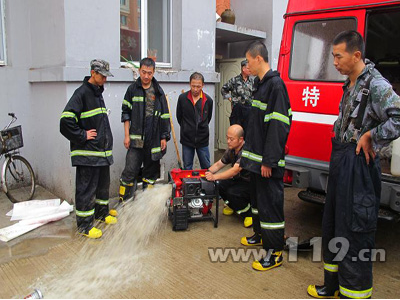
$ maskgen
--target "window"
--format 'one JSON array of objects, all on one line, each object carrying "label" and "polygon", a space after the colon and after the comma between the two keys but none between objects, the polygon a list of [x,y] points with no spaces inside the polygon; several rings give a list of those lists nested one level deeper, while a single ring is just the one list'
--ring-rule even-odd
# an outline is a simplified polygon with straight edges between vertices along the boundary
[{"label": "window", "polygon": [[155,58],[158,66],[170,66],[171,62],[171,0],[120,0],[120,40],[121,62],[125,62],[127,60],[137,62],[147,56]]},{"label": "window", "polygon": [[337,34],[345,30],[355,30],[357,25],[354,18],[340,19],[321,20],[306,22],[300,22],[295,25],[293,37],[291,62],[290,67],[290,78],[296,80],[334,81],[344,81],[346,77],[338,72],[333,66],[332,43]]},{"label": "window", "polygon": [[0,65],[4,65],[6,62],[5,41],[5,37],[4,22],[4,1],[2,0],[0,0]]}]

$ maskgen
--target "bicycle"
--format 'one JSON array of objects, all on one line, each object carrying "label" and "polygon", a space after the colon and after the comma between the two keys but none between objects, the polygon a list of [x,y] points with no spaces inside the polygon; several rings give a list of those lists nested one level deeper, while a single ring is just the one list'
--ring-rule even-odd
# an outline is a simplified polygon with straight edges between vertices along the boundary
[{"label": "bicycle", "polygon": [[22,130],[21,126],[10,127],[17,119],[14,113],[7,113],[12,118],[8,125],[4,129],[0,131],[0,161],[4,155],[5,159],[1,171],[1,187],[11,202],[15,203],[23,201],[31,200],[35,191],[35,178],[33,170],[29,162],[24,157],[20,156],[19,149],[23,147]]}]

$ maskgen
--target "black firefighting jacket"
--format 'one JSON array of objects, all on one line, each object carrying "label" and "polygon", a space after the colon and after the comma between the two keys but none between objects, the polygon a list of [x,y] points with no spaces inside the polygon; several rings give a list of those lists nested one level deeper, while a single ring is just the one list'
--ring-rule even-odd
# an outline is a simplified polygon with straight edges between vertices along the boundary
[{"label": "black firefighting jacket", "polygon": [[[145,132],[146,95],[139,76],[139,78],[128,87],[122,105],[121,122],[130,121],[130,127],[129,132],[131,141],[130,143],[130,147],[135,148],[144,148]],[[170,116],[166,99],[164,92],[155,78],[153,77],[152,82],[155,92],[154,114],[151,121],[148,123],[152,124],[151,133],[151,148],[152,160],[156,161],[161,159],[167,150],[161,151],[161,140],[163,139],[170,140]]]},{"label": "black firefighting jacket", "polygon": [[282,178],[284,174],[285,160],[284,161],[285,151],[285,146],[290,129],[292,114],[287,90],[277,71],[270,70],[264,76],[262,80],[256,78],[251,111],[248,124],[248,129],[246,137],[246,142],[243,149],[240,167],[257,174],[261,174],[261,166],[262,164],[272,168],[272,177],[277,178]]},{"label": "black firefighting jacket", "polygon": [[[90,76],[85,77],[82,85],[76,90],[67,104],[61,116],[60,123],[60,131],[70,142],[72,166],[107,166],[113,163],[112,149],[113,143],[113,138],[108,118],[104,100],[102,94],[105,88],[94,86],[88,82]],[[95,139],[91,140],[87,140],[86,130],[96,129],[97,135]]]}]

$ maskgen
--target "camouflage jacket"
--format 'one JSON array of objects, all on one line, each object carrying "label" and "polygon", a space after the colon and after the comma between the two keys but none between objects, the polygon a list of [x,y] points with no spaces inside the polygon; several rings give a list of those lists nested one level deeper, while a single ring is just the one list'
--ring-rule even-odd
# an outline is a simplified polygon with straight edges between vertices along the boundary
[{"label": "camouflage jacket", "polygon": [[[344,93],[339,108],[339,115],[334,125],[335,138],[342,142],[350,142],[355,132],[354,122],[357,117],[360,103],[362,96],[362,90],[369,77],[373,76],[369,88],[370,92],[360,131],[357,135],[357,141],[366,132],[371,130],[372,142],[374,150],[378,152],[384,147],[389,145],[391,141],[400,136],[400,98],[393,90],[390,84],[375,68],[373,63],[366,59],[366,65],[364,69],[357,79],[353,89],[349,89],[350,79],[346,80],[343,86]],[[347,98],[346,95],[348,88],[350,93]]]},{"label": "camouflage jacket", "polygon": [[237,103],[245,104],[250,105],[252,104],[252,96],[254,80],[248,76],[248,81],[244,81],[242,75],[240,74],[237,76],[232,78],[226,83],[225,83],[221,89],[221,93],[224,99],[229,99],[231,96],[233,105]]}]

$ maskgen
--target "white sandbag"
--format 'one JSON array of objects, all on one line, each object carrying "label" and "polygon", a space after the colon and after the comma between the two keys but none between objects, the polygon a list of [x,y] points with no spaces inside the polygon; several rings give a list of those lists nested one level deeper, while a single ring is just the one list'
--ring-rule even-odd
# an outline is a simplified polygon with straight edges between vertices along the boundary
[{"label": "white sandbag", "polygon": [[20,220],[44,215],[54,213],[56,208],[60,206],[60,199],[53,199],[49,200],[33,200],[16,203],[14,204],[13,209],[11,220],[12,221],[16,220]]}]

